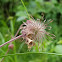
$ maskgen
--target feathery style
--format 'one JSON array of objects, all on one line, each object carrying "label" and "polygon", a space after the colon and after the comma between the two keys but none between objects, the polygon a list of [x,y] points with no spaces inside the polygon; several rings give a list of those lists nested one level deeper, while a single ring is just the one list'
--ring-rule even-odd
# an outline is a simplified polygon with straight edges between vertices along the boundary
[{"label": "feathery style", "polygon": [[[27,20],[26,23],[23,23],[20,28],[21,30],[22,28],[21,32],[22,34],[26,34],[26,36],[22,38],[26,40],[26,42],[25,42],[28,46],[28,48],[30,48],[35,45],[35,42],[38,41],[38,43],[41,39],[41,42],[43,37],[44,39],[45,35],[45,34],[49,36],[50,36],[50,33],[46,32],[45,28],[46,29],[48,27],[52,28],[50,26],[46,26],[49,24],[45,24],[44,25],[45,21],[42,23],[39,21],[31,20]],[[55,36],[52,34],[51,34],[51,35]],[[51,20],[50,22],[52,22]]]}]

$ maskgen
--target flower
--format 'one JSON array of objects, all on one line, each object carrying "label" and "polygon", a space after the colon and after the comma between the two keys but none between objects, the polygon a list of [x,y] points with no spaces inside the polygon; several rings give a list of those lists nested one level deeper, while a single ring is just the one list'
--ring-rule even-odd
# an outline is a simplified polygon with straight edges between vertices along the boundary
[{"label": "flower", "polygon": [[[21,38],[21,37],[27,41],[25,42],[28,46],[29,49],[35,45],[35,42],[37,41],[39,45],[39,42],[41,41],[41,43],[43,38],[45,38],[46,37],[47,38],[45,35],[51,36],[51,38],[55,38],[55,35],[54,34],[51,34],[45,30],[47,29],[50,30],[51,28],[50,26],[47,25],[53,21],[49,21],[49,23],[48,24],[45,24],[45,22],[46,20],[44,20],[44,22],[40,22],[40,20],[38,21],[37,19],[36,21],[34,19],[33,20],[28,20],[22,24],[18,30],[14,38],[1,45],[0,45],[0,47],[4,46],[5,45],[17,39]],[[20,30],[21,29],[21,33],[22,33],[22,35],[17,36],[18,33]],[[12,49],[13,48],[13,44],[11,44],[9,45],[9,48],[11,48]],[[50,28],[50,29],[48,29],[48,27]],[[16,37],[17,36],[17,37]]]},{"label": "flower", "polygon": [[[30,48],[35,45],[35,42],[33,41],[38,41],[38,43],[41,39],[41,42],[43,37],[44,39],[45,35],[45,34],[49,36],[50,34],[50,33],[46,32],[46,30],[45,29],[50,26],[46,26],[49,24],[45,24],[45,21],[41,23],[42,22],[35,20],[37,21],[33,20],[27,20],[25,24],[25,22],[21,25],[20,29],[22,29],[21,32],[22,34],[26,34],[26,36],[22,38],[26,40],[26,42],[25,42],[28,46],[28,48]],[[50,22],[52,22],[51,20]]]}]

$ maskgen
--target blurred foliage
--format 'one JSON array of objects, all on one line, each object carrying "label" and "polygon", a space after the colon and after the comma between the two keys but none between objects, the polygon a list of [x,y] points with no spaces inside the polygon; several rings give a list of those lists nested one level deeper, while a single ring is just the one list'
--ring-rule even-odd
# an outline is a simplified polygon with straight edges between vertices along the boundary
[{"label": "blurred foliage", "polygon": [[[39,52],[39,50],[40,48],[40,52],[48,52],[52,53],[50,52],[55,53],[62,53],[62,0],[23,0],[24,3],[27,9],[28,13],[34,17],[35,19],[39,18],[37,19],[41,19],[42,15],[41,17],[41,13],[44,13],[45,17],[44,15],[44,19],[48,20],[50,19],[55,20],[50,24],[48,25],[52,26],[52,30],[51,28],[50,33],[52,33],[56,35],[56,38],[52,40],[49,36],[48,38],[49,40],[44,39],[43,42],[43,44],[40,43],[40,45],[38,50],[38,45],[36,42],[36,46],[35,46],[29,51],[26,44],[21,41],[21,39],[17,40],[15,41],[17,42],[13,42],[15,46],[14,51],[10,50],[9,54],[10,53],[11,54],[15,54],[16,52],[19,53],[34,52]],[[13,37],[11,36],[14,36],[17,30],[22,23],[26,21],[25,18],[29,19],[28,18],[28,17],[25,9],[21,1],[22,0],[0,0],[0,44],[2,44],[6,42],[7,41]],[[62,62],[62,56],[53,55],[39,54],[41,53],[37,54],[33,53],[34,54],[29,54],[23,55],[25,54],[20,55],[17,55],[5,57],[4,62],[21,62],[19,61],[24,62]],[[0,56],[4,55],[6,52],[8,48],[8,45],[6,45],[1,48],[0,49]],[[2,59],[1,57],[0,60]]]}]

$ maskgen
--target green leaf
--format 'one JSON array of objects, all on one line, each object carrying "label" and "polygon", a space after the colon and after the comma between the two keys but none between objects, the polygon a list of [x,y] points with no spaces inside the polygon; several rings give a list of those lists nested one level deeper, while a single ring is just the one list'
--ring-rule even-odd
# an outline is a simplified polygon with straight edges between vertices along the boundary
[{"label": "green leaf", "polygon": [[55,48],[55,52],[58,53],[62,54],[62,45],[57,45]]},{"label": "green leaf", "polygon": [[26,16],[26,11],[18,11],[16,14],[16,16]]},{"label": "green leaf", "polygon": [[24,19],[28,17],[26,16],[21,16],[17,18],[17,22],[24,20],[26,20]]}]

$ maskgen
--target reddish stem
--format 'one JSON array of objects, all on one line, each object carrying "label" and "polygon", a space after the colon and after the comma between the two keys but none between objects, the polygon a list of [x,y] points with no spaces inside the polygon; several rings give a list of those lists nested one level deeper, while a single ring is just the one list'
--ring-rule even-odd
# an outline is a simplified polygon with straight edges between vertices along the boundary
[{"label": "reddish stem", "polygon": [[12,39],[1,45],[0,44],[0,48],[9,43],[15,40],[21,38],[19,37],[24,37],[26,35],[24,34],[25,35],[20,35]]}]

